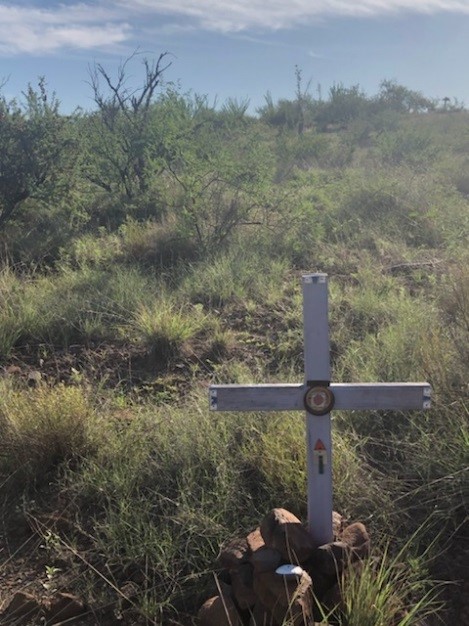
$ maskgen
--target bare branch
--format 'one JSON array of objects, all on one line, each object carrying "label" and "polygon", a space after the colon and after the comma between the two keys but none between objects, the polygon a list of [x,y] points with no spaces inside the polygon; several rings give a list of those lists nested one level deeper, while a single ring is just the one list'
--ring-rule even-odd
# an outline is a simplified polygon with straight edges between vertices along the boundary
[{"label": "bare branch", "polygon": [[[98,63],[89,69],[90,79],[89,83],[93,92],[93,98],[101,113],[113,120],[112,112],[121,111],[128,119],[133,115],[147,112],[153,100],[156,89],[160,83],[162,75],[170,66],[171,62],[164,64],[164,59],[168,56],[168,52],[161,53],[156,61],[151,62],[146,58],[142,59],[145,70],[145,75],[142,86],[132,90],[127,87],[128,77],[128,65],[139,53],[135,52],[119,65],[116,78],[114,80],[102,64]],[[109,95],[104,95],[101,88],[103,82]]]}]

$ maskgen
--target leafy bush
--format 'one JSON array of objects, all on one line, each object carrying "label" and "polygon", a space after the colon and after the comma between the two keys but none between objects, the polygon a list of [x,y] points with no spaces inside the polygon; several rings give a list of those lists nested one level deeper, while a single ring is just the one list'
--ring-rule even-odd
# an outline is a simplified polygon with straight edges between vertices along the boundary
[{"label": "leafy bush", "polygon": [[355,242],[374,251],[376,240],[385,238],[392,241],[400,241],[417,248],[423,246],[431,248],[442,246],[447,242],[458,238],[456,224],[466,223],[465,210],[461,201],[440,179],[424,175],[418,178],[405,169],[398,169],[389,171],[374,171],[367,174],[351,171],[344,176],[341,182],[341,195],[337,200],[338,208],[325,216],[326,231],[333,240],[345,242],[354,236]]},{"label": "leafy bush", "polygon": [[130,262],[137,263],[142,266],[172,267],[181,261],[192,261],[197,259],[200,253],[194,239],[181,233],[180,225],[175,214],[159,222],[152,221],[138,222],[129,219],[121,227],[119,231],[121,244],[121,253],[123,258]]},{"label": "leafy bush", "polygon": [[428,171],[438,157],[439,151],[438,146],[434,144],[432,137],[415,131],[413,131],[407,130],[397,130],[391,133],[384,133],[379,136],[376,143],[378,152],[384,164],[393,166],[400,165],[406,165],[417,171]]}]

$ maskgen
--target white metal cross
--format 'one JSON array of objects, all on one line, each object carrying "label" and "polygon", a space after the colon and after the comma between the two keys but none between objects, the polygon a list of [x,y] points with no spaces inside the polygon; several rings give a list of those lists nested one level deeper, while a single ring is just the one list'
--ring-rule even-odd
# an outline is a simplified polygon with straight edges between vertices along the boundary
[{"label": "white metal cross", "polygon": [[331,409],[368,410],[416,410],[430,408],[431,386],[427,383],[330,383],[330,369],[327,274],[316,273],[303,275],[303,303],[305,384],[214,385],[210,386],[210,409],[220,411],[279,411],[306,410],[308,506],[308,528],[316,544],[322,545],[332,541],[332,471],[331,420],[330,413]]}]

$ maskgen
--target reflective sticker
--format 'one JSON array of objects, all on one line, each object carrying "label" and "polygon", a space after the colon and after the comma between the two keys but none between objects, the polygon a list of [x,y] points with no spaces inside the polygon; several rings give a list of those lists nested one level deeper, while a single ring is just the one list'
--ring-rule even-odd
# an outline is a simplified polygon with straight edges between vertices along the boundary
[{"label": "reflective sticker", "polygon": [[324,469],[328,462],[327,453],[325,446],[321,439],[318,439],[315,445],[313,452],[313,456],[317,465],[319,474],[322,475],[324,474]]},{"label": "reflective sticker", "polygon": [[324,415],[330,412],[334,405],[335,399],[333,394],[329,387],[317,386],[308,387],[304,397],[304,405],[307,411],[313,415]]}]

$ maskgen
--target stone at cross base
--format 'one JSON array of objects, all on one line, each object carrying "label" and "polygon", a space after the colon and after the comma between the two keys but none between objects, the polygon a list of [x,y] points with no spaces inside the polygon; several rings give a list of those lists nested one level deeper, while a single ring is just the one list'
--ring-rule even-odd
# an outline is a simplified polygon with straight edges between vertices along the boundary
[{"label": "stone at cross base", "polygon": [[203,624],[203,626],[242,626],[243,624],[232,598],[227,594],[222,594],[208,599],[203,605],[199,611],[198,616],[199,624]]},{"label": "stone at cross base", "polygon": [[289,624],[296,626],[304,625],[310,622],[313,616],[313,587],[312,580],[308,573],[304,571],[299,575],[292,578],[280,575],[273,571],[256,573],[253,578],[253,588],[256,598],[256,602],[272,616],[274,624],[283,624],[286,618]]},{"label": "stone at cross base", "polygon": [[[297,517],[285,509],[278,508],[272,510],[262,521],[260,526],[245,537],[230,540],[221,549],[218,560],[223,569],[223,583],[218,582],[218,594],[206,601],[197,616],[201,626],[281,626],[285,621],[296,626],[311,626],[321,620],[321,610],[316,601],[322,602],[323,597],[329,601],[338,593],[338,583],[341,572],[351,564],[365,558],[369,552],[369,536],[363,524],[357,523],[346,526],[344,518],[338,513],[333,512],[334,541],[323,546],[315,547],[306,528]],[[277,568],[284,564],[298,565],[300,569],[296,575],[286,576],[276,573]]]}]

